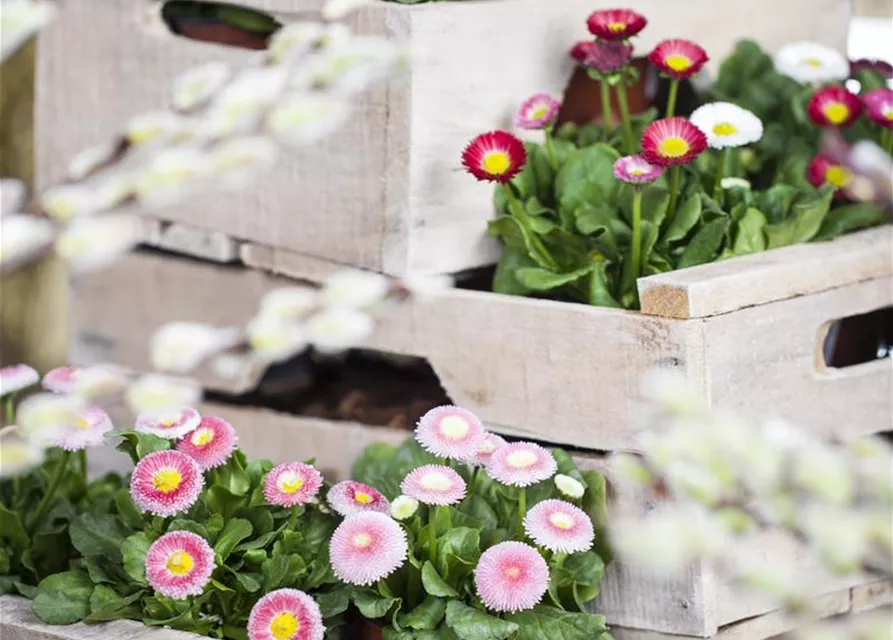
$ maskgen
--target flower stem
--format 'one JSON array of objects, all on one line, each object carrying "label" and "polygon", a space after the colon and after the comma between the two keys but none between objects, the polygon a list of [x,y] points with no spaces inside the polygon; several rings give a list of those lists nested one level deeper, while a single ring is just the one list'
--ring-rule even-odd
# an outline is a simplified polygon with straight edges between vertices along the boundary
[{"label": "flower stem", "polygon": [[522,538],[524,533],[524,520],[526,516],[527,506],[526,504],[527,500],[526,487],[520,488],[518,503],[518,510],[519,516],[517,534],[517,538]]},{"label": "flower stem", "polygon": [[287,530],[294,531],[297,523],[300,507],[301,506],[297,505],[291,508],[291,514]]},{"label": "flower stem", "polygon": [[78,457],[79,467],[83,481],[86,485],[87,480],[88,462],[86,449],[82,449],[77,453]]},{"label": "flower stem", "polygon": [[679,80],[674,78],[675,79],[671,79],[668,99],[666,116],[667,118],[675,116],[675,110],[677,99]]},{"label": "flower stem", "polygon": [[59,464],[41,501],[38,507],[31,526],[31,531],[32,535],[37,532],[47,514],[50,505],[65,475],[71,455],[70,451],[63,451]]},{"label": "flower stem", "polygon": [[602,112],[603,128],[606,130],[613,129],[614,123],[610,100],[610,87],[606,80],[602,79],[600,82],[601,100]]},{"label": "flower stem", "polygon": [[678,197],[681,167],[677,165],[672,167],[671,171],[671,175],[670,198],[667,213],[668,219],[672,220],[675,214]]},{"label": "flower stem", "polygon": [[470,480],[468,487],[468,497],[474,496],[477,485],[480,468],[479,466],[475,466],[472,472]]},{"label": "flower stem", "polygon": [[632,128],[628,103],[627,88],[625,82],[621,82],[615,87],[616,91],[621,115],[623,130],[623,135],[627,154],[631,155],[635,153],[636,149]]},{"label": "flower stem", "polygon": [[529,237],[534,249],[538,252],[545,263],[552,269],[557,272],[559,269],[558,265],[531,227],[528,220],[527,215],[523,207],[514,194],[509,183],[504,183],[503,186],[510,210],[516,220],[524,229]]},{"label": "flower stem", "polygon": [[634,278],[638,279],[641,274],[641,226],[642,204],[642,188],[635,188],[633,196],[632,221],[632,261]]},{"label": "flower stem", "polygon": [[729,150],[728,148],[723,148],[719,153],[717,157],[717,165],[713,193],[713,197],[716,202],[722,206],[722,198],[723,194],[721,185]]},{"label": "flower stem", "polygon": [[10,394],[5,397],[4,403],[4,426],[8,426],[14,423],[14,394]]},{"label": "flower stem", "polygon": [[552,126],[551,125],[544,128],[544,144],[552,169],[557,172],[559,168],[557,158],[552,140]]},{"label": "flower stem", "polygon": [[881,134],[881,146],[888,154],[893,155],[893,129],[888,128],[884,128]]}]

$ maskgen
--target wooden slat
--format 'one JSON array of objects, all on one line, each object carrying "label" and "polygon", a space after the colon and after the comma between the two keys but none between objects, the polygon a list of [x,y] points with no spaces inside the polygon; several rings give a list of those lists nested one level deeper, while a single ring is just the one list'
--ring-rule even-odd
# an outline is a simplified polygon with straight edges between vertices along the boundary
[{"label": "wooden slat", "polygon": [[643,278],[638,281],[643,313],[672,318],[695,318],[712,316],[767,303],[811,294],[859,281],[893,275],[893,228],[889,225],[843,236],[831,242],[804,244]]}]

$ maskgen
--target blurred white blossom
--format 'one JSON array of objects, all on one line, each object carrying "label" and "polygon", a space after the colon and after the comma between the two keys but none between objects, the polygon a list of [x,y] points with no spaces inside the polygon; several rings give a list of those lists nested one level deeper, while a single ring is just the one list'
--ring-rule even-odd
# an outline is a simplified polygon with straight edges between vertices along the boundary
[{"label": "blurred white blossom", "polygon": [[327,136],[342,126],[347,120],[350,114],[349,104],[341,98],[321,93],[308,93],[293,93],[273,109],[267,118],[266,123],[269,132],[285,144],[304,145],[315,142]]},{"label": "blurred white blossom", "polygon": [[0,63],[18,49],[24,42],[52,20],[57,11],[57,4],[50,0],[4,0],[0,6]]},{"label": "blurred white blossom", "polygon": [[182,117],[170,111],[158,111],[141,114],[133,117],[125,126],[125,137],[131,145],[144,145],[165,143],[175,140],[187,130],[189,126],[188,121]]},{"label": "blurred white blossom", "polygon": [[0,217],[0,267],[14,267],[20,263],[27,262],[51,247],[56,233],[53,223],[49,219],[23,214],[13,214]]},{"label": "blurred white blossom", "polygon": [[574,478],[564,474],[556,474],[554,478],[554,482],[558,490],[564,495],[570,498],[575,499],[582,498],[585,492],[585,486],[580,482]]},{"label": "blurred white blossom", "polygon": [[323,353],[337,353],[358,346],[371,334],[374,328],[374,322],[368,314],[354,309],[346,308],[332,308],[313,315],[307,321],[305,327],[306,339],[314,348]]},{"label": "blurred white blossom", "polygon": [[389,291],[390,283],[386,277],[372,272],[355,270],[344,270],[334,274],[326,280],[321,291],[321,297],[324,305],[331,308],[354,309],[368,308],[382,301]]},{"label": "blurred white blossom", "polygon": [[304,286],[291,286],[273,290],[264,295],[260,304],[259,316],[274,319],[278,321],[299,320],[319,305],[319,295],[316,289]]},{"label": "blurred white blossom", "polygon": [[97,211],[100,205],[96,192],[91,188],[82,184],[65,184],[45,190],[41,196],[41,209],[56,221],[66,222],[76,217],[89,215]]},{"label": "blurred white blossom", "polygon": [[260,359],[269,362],[277,362],[285,360],[302,351],[307,347],[307,338],[304,330],[299,324],[286,322],[275,318],[260,316],[248,323],[246,330],[249,345]]},{"label": "blurred white blossom", "polygon": [[50,446],[67,430],[75,425],[88,408],[83,398],[73,395],[50,393],[36,393],[24,399],[18,407],[16,417],[16,424],[23,435],[28,441],[37,446]]},{"label": "blurred white blossom", "polygon": [[28,441],[15,437],[8,436],[0,438],[0,479],[20,475],[41,464],[45,457],[44,448]]},{"label": "blurred white blossom", "polygon": [[163,326],[152,336],[150,350],[152,363],[155,368],[161,371],[183,373],[195,368],[214,354],[235,346],[242,338],[242,333],[239,329],[214,327],[197,323],[177,322]]},{"label": "blurred white blossom", "polygon": [[326,24],[318,22],[298,21],[287,24],[276,32],[272,37],[267,48],[267,55],[270,62],[275,65],[289,65],[297,58],[324,47],[330,48],[339,46],[350,39],[351,35],[349,28],[345,25],[340,23],[332,23]]},{"label": "blurred white blossom", "polygon": [[404,495],[400,495],[392,501],[390,509],[392,518],[399,521],[407,520],[413,516],[417,511],[419,507],[419,501],[414,498]]},{"label": "blurred white blossom", "polygon": [[200,385],[194,380],[187,378],[169,376],[157,374],[146,374],[134,382],[127,390],[126,397],[128,405],[135,414],[146,412],[161,412],[180,407],[197,405],[202,397],[202,390]]},{"label": "blurred white blossom", "polygon": [[191,148],[172,148],[158,153],[143,172],[136,177],[135,191],[140,203],[149,208],[159,208],[172,205],[182,199],[191,191],[197,188],[197,183],[210,173],[210,163],[207,153],[199,149]]},{"label": "blurred white blossom", "polygon": [[173,108],[179,111],[188,111],[202,107],[216,95],[222,89],[232,76],[233,72],[228,64],[218,61],[211,61],[192,68],[178,76],[174,82],[172,97]]},{"label": "blurred white blossom", "polygon": [[7,215],[20,212],[25,200],[26,190],[25,186],[20,180],[7,178],[4,178],[0,180],[0,216]]},{"label": "blurred white blossom", "polygon": [[115,215],[77,220],[66,228],[56,241],[56,253],[68,263],[70,268],[76,271],[87,271],[102,268],[114,262],[131,249],[142,239],[142,223],[138,217],[129,215]]},{"label": "blurred white blossom", "polygon": [[260,136],[252,136],[228,140],[213,148],[209,155],[210,169],[212,176],[221,187],[232,189],[240,189],[249,185],[259,173],[273,166],[278,156],[278,148],[270,139]]},{"label": "blurred white blossom", "polygon": [[322,17],[326,20],[340,20],[347,16],[351,13],[370,4],[369,0],[327,0],[322,9]]},{"label": "blurred white blossom", "polygon": [[68,178],[72,181],[81,181],[98,170],[105,165],[112,161],[119,149],[120,143],[116,141],[114,142],[101,144],[90,147],[77,154],[70,162],[68,168]]},{"label": "blurred white blossom", "polygon": [[400,283],[410,294],[415,299],[421,302],[426,302],[438,298],[451,289],[454,283],[453,278],[448,275],[413,275],[401,279]]}]

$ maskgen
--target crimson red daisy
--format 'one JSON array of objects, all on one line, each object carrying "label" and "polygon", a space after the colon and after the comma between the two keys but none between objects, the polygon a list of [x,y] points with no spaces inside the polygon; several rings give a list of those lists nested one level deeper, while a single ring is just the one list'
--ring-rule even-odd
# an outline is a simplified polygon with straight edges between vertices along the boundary
[{"label": "crimson red daisy", "polygon": [[683,79],[688,78],[699,72],[709,58],[705,50],[695,43],[684,39],[668,39],[657,44],[648,57],[651,63],[667,76],[676,79]]},{"label": "crimson red daisy", "polygon": [[527,159],[527,154],[523,142],[518,138],[510,133],[498,130],[482,134],[473,139],[464,150],[462,156],[462,163],[471,174],[479,180],[506,184],[523,169]]},{"label": "crimson red daisy", "polygon": [[645,159],[650,163],[665,167],[690,163],[694,158],[705,150],[707,146],[707,139],[704,133],[684,117],[678,116],[655,121],[644,130],[642,137],[642,148]]},{"label": "crimson red daisy", "polygon": [[859,98],[844,87],[835,85],[822,88],[815,92],[808,102],[807,109],[808,115],[815,125],[822,127],[843,127],[851,125],[862,113],[863,105]]},{"label": "crimson red daisy", "polygon": [[848,168],[835,162],[828,156],[820,153],[815,156],[807,167],[807,178],[811,184],[817,187],[821,187],[825,184],[830,184],[836,188],[834,195],[837,198],[844,198],[848,196],[847,189],[852,180],[852,173]]},{"label": "crimson red daisy", "polygon": [[608,9],[592,12],[587,21],[588,30],[594,35],[605,40],[625,40],[641,32],[647,24],[647,20],[643,15],[628,9]]}]

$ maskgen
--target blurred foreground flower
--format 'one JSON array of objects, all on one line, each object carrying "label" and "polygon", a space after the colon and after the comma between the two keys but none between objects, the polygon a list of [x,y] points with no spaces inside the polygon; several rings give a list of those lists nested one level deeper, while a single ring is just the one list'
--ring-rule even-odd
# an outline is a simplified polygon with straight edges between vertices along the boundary
[{"label": "blurred foreground flower", "polygon": [[130,386],[126,393],[127,404],[134,413],[153,412],[162,412],[172,409],[197,405],[202,397],[202,390],[199,384],[194,380],[157,374],[148,374],[141,377]]},{"label": "blurred foreground flower", "polygon": [[4,0],[0,8],[0,63],[15,52],[24,42],[38,31],[52,19],[57,11],[57,3],[51,0]]},{"label": "blurred foreground flower", "polygon": [[20,475],[41,464],[45,458],[44,449],[26,440],[13,436],[0,437],[0,479]]},{"label": "blurred foreground flower", "polygon": [[48,393],[37,393],[23,400],[17,409],[16,422],[19,430],[26,439],[34,445],[46,447],[58,442],[68,430],[75,426],[80,419],[86,414],[88,407],[83,399],[72,395]]}]

